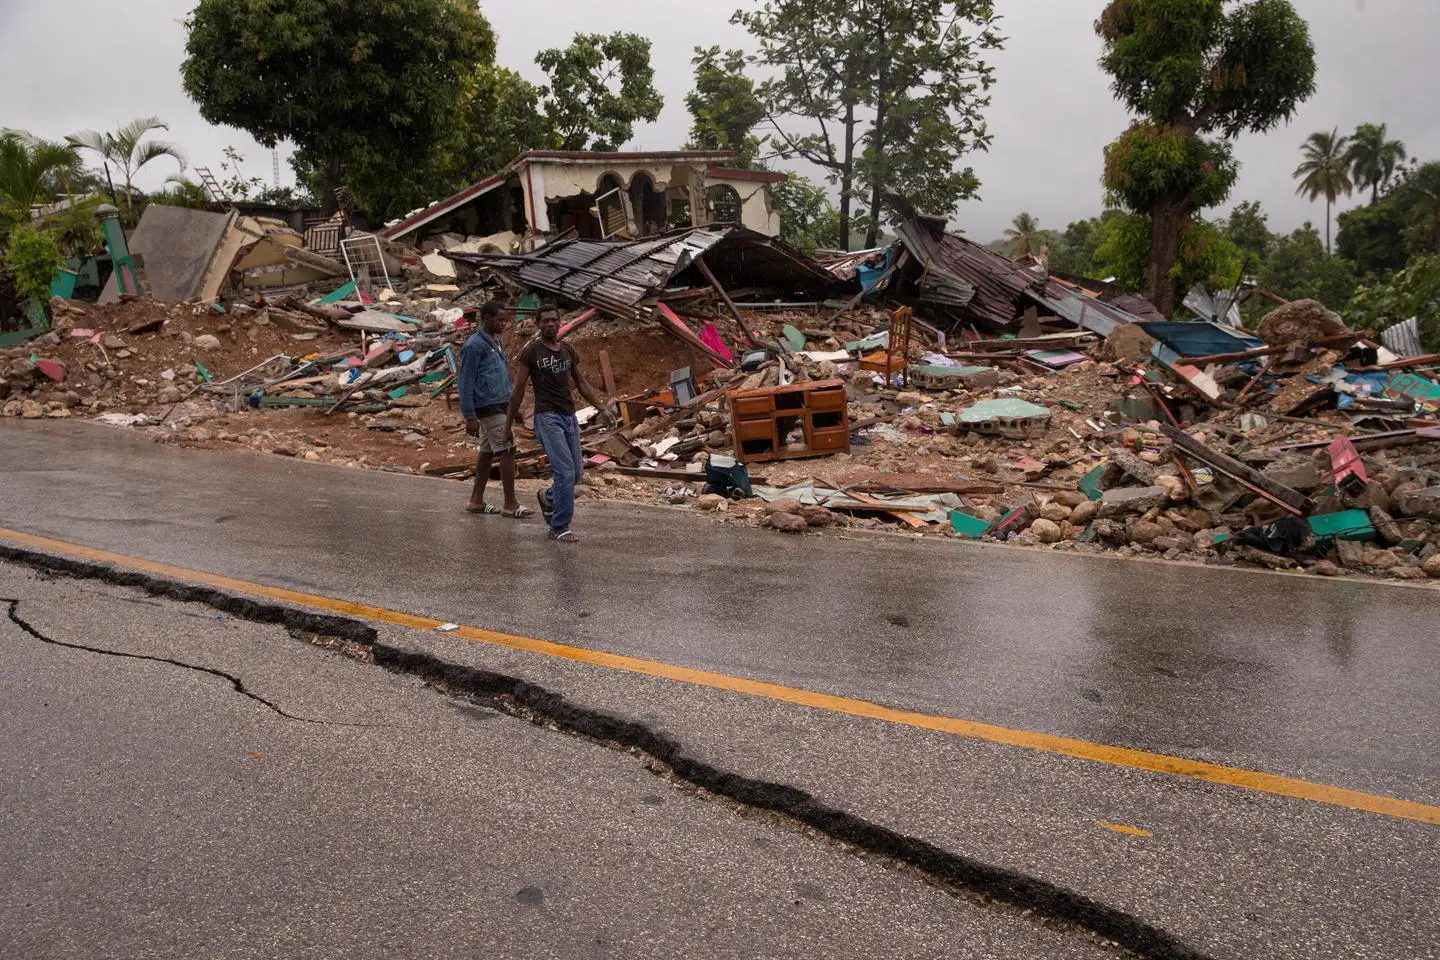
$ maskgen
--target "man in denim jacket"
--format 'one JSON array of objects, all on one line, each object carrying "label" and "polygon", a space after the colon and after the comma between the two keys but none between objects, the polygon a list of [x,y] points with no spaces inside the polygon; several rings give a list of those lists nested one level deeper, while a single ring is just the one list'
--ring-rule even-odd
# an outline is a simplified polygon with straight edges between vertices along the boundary
[{"label": "man in denim jacket", "polygon": [[[513,386],[506,357],[499,338],[508,325],[500,301],[490,300],[482,307],[479,326],[462,348],[458,384],[461,412],[465,420],[467,435],[479,438],[475,480],[467,511],[484,514],[503,513],[505,517],[518,518],[533,516],[534,511],[519,504],[515,494],[514,442],[507,413]],[[500,471],[504,500],[503,511],[485,502],[483,497],[495,455],[500,458]]]}]

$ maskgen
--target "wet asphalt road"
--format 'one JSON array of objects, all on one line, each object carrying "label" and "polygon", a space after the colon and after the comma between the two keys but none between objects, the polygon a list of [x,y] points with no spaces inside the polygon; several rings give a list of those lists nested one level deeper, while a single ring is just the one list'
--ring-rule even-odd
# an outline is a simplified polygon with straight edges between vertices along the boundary
[{"label": "wet asphalt road", "polygon": [[[510,632],[930,712],[1233,765],[1428,803],[1440,802],[1440,692],[1434,590],[1070,556],[996,547],[779,535],[719,525],[680,512],[583,501],[577,528],[587,541],[566,551],[544,541],[540,526],[463,515],[463,485],[246,455],[175,450],[90,425],[0,422],[0,480],[8,491],[0,526],[229,576]],[[902,831],[1067,885],[1178,933],[1217,957],[1440,956],[1440,937],[1428,915],[1440,869],[1435,827],[810,711],[416,633],[408,643],[526,678],[664,730],[732,767],[810,790]],[[1097,821],[1141,824],[1154,834],[1143,841],[1096,828]]]},{"label": "wet asphalt road", "polygon": [[1296,776],[1440,803],[1440,657],[1436,657],[1440,591],[958,544],[785,536],[713,523],[683,512],[583,502],[576,529],[587,538],[572,551],[545,541],[541,525],[463,514],[464,484],[309,464],[272,456],[210,453],[161,447],[118,431],[77,424],[36,427],[14,420],[0,423],[3,526],[173,564],[498,630],[953,716]]}]

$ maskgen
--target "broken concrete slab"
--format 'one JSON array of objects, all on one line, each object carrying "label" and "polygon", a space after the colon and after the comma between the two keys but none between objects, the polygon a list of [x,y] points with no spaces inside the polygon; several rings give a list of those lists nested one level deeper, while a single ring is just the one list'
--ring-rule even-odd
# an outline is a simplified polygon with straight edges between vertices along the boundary
[{"label": "broken concrete slab", "polygon": [[1100,501],[1099,516],[1103,518],[1112,518],[1129,513],[1142,513],[1169,503],[1170,493],[1167,488],[1159,486],[1146,487],[1118,488],[1107,490],[1103,493]]},{"label": "broken concrete slab", "polygon": [[[143,257],[145,279],[152,298],[162,301],[181,301],[196,297],[215,296],[225,268],[214,269],[215,255],[237,216],[233,211],[224,214],[152,203],[144,211],[137,226],[126,239],[131,253]],[[120,292],[113,274],[97,302],[101,305],[118,302]]]}]

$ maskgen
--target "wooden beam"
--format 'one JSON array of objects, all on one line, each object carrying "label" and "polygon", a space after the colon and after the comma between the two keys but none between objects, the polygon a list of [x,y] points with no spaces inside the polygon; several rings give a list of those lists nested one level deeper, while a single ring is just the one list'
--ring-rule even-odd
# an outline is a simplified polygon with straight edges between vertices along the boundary
[{"label": "wooden beam", "polygon": [[1313,510],[1315,503],[1309,497],[1282,484],[1277,483],[1245,464],[1228,456],[1212,450],[1182,431],[1163,423],[1160,431],[1169,438],[1177,449],[1194,459],[1209,466],[1296,515],[1304,515]]},{"label": "wooden beam", "polygon": [[607,349],[602,349],[597,356],[601,369],[602,379],[607,395],[612,398],[616,395],[617,391],[609,353]]},{"label": "wooden beam", "polygon": [[734,318],[750,344],[758,347],[758,342],[754,336],[731,298],[702,258],[695,260],[694,264],[720,297]]}]

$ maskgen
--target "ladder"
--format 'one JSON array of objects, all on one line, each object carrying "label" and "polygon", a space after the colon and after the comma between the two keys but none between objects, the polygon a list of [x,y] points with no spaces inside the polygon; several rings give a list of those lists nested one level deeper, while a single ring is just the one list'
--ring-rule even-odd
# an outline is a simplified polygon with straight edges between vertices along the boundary
[{"label": "ladder", "polygon": [[229,197],[225,194],[209,168],[203,167],[195,167],[194,169],[200,180],[201,184],[210,200],[226,210],[231,209],[232,205]]}]

